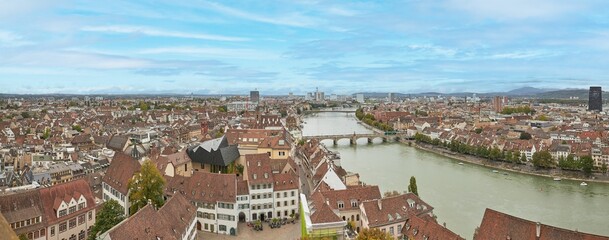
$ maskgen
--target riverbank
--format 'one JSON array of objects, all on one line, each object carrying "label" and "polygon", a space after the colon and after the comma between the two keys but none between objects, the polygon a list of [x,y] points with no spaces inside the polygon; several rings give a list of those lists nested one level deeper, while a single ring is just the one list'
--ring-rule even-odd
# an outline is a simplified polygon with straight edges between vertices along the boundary
[{"label": "riverbank", "polygon": [[497,161],[493,161],[488,159],[459,153],[452,152],[449,150],[422,143],[417,143],[414,141],[401,141],[406,145],[410,142],[412,147],[456,160],[494,169],[517,173],[525,174],[543,177],[554,178],[558,177],[564,180],[580,181],[584,181],[602,183],[609,183],[609,176],[596,173],[593,174],[594,179],[583,175],[584,173],[576,171],[568,171],[557,169],[542,169],[538,170],[531,166]]}]

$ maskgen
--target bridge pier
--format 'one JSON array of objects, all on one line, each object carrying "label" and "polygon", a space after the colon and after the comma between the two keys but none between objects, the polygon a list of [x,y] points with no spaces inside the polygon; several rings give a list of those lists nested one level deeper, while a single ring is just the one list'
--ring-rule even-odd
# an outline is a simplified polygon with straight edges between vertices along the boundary
[{"label": "bridge pier", "polygon": [[357,145],[357,138],[353,137],[351,137],[350,140],[350,145]]},{"label": "bridge pier", "polygon": [[367,138],[367,140],[368,144],[372,144],[373,142],[373,138],[369,138],[371,137]]},{"label": "bridge pier", "polygon": [[339,139],[335,138],[333,140],[333,145],[338,145],[338,140]]}]

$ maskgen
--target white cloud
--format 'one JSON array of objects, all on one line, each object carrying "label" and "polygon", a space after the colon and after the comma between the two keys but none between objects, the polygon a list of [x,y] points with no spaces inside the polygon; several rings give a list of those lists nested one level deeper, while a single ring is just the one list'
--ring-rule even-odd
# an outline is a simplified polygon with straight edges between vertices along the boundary
[{"label": "white cloud", "polygon": [[208,7],[218,12],[228,15],[249,20],[266,23],[277,25],[282,25],[296,27],[309,27],[317,25],[317,21],[311,18],[302,15],[297,13],[293,13],[286,16],[274,17],[270,17],[259,15],[229,7],[216,3],[207,3]]},{"label": "white cloud", "polygon": [[230,37],[226,36],[196,33],[185,32],[166,30],[159,29],[142,26],[122,25],[111,25],[107,26],[88,26],[81,29],[82,31],[97,32],[115,33],[134,34],[140,34],[152,36],[167,37],[183,38],[198,39],[206,40],[223,41],[248,41],[248,38]]},{"label": "white cloud", "polygon": [[86,53],[69,51],[29,51],[25,52],[22,52],[16,55],[6,57],[0,61],[0,63],[8,64],[12,66],[52,67],[62,67],[74,69],[80,68],[101,69],[127,69],[147,67],[153,65],[150,61],[139,59],[135,59],[118,56]]},{"label": "white cloud", "polygon": [[462,10],[470,13],[479,17],[498,19],[504,20],[515,19],[544,18],[552,18],[566,13],[579,11],[583,6],[582,1],[558,0],[448,0],[447,5],[451,8]]},{"label": "white cloud", "polygon": [[218,57],[225,58],[248,59],[277,59],[280,57],[278,54],[270,52],[266,52],[253,49],[231,48],[203,47],[166,47],[164,48],[156,48],[146,49],[136,52],[139,54],[173,54],[196,55],[202,57]]},{"label": "white cloud", "polygon": [[0,47],[16,47],[20,46],[29,45],[33,43],[30,41],[25,40],[24,37],[18,34],[8,31],[0,30]]}]

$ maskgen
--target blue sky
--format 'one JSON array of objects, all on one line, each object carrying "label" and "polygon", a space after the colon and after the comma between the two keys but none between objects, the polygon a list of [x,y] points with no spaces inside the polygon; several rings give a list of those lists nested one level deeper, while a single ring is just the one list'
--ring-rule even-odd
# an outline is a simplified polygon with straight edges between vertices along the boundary
[{"label": "blue sky", "polygon": [[608,1],[536,0],[479,0],[331,1],[174,1],[40,1],[20,0],[0,2],[0,93],[73,93],[84,94],[107,93],[245,93],[256,88],[263,94],[300,94],[312,91],[317,87],[328,93],[346,94],[363,91],[396,92],[410,93],[427,91],[448,92],[468,91],[483,92],[504,91],[525,86],[548,88],[586,88],[592,84],[609,88],[609,5]]}]

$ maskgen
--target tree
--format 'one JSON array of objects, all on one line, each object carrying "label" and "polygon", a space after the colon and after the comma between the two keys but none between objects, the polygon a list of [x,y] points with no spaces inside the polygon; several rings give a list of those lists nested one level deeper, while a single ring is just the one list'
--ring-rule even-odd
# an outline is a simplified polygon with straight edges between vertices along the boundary
[{"label": "tree", "polygon": [[582,169],[585,174],[590,175],[594,166],[594,162],[591,156],[584,156],[580,158],[580,162],[581,166]]},{"label": "tree", "polygon": [[237,163],[235,166],[236,172],[237,173],[240,175],[243,175],[244,167],[242,164]]},{"label": "tree", "polygon": [[606,163],[602,163],[601,168],[602,169],[600,169],[602,173],[606,174],[608,170],[608,167]]},{"label": "tree", "polygon": [[518,137],[522,140],[527,140],[532,139],[532,138],[531,134],[530,134],[526,132],[521,132],[520,137]]},{"label": "tree", "polygon": [[73,130],[80,132],[82,131],[82,127],[79,125],[73,125],[72,127],[72,131]]},{"label": "tree", "polygon": [[29,238],[25,235],[27,234],[22,234],[18,236],[19,238],[19,240],[29,240]]},{"label": "tree", "polygon": [[22,112],[21,115],[23,118],[31,118],[31,116],[29,112]]},{"label": "tree", "polygon": [[538,151],[540,152],[535,152],[532,157],[532,162],[535,167],[549,168],[553,166],[554,165],[553,160],[551,154],[547,151]]},{"label": "tree", "polygon": [[223,105],[224,106],[220,106],[216,109],[220,112],[227,112],[227,106]]},{"label": "tree", "polygon": [[524,153],[522,153],[521,156],[520,161],[521,163],[525,163],[527,160],[526,154]]},{"label": "tree", "polygon": [[419,196],[418,191],[417,185],[416,182],[416,178],[413,176],[411,176],[410,180],[410,184],[408,186],[408,191],[415,194],[415,195]]},{"label": "tree", "polygon": [[365,228],[360,231],[358,236],[357,236],[356,240],[393,240],[394,238],[388,232],[384,232],[382,231],[378,228],[371,229],[367,228]]},{"label": "tree", "polygon": [[147,205],[149,200],[159,209],[164,203],[163,195],[164,191],[165,181],[161,174],[152,161],[147,160],[142,164],[140,172],[135,174],[128,184],[130,192],[129,199],[133,205],[130,208],[130,215],[135,214],[140,209]]},{"label": "tree", "polygon": [[119,223],[124,219],[124,210],[122,206],[115,200],[109,200],[104,203],[102,208],[97,215],[95,223],[92,228],[87,239],[91,240],[95,240],[98,233],[102,234]]},{"label": "tree", "polygon": [[482,133],[483,129],[482,128],[478,128],[474,130],[476,131],[475,132],[478,134]]}]

